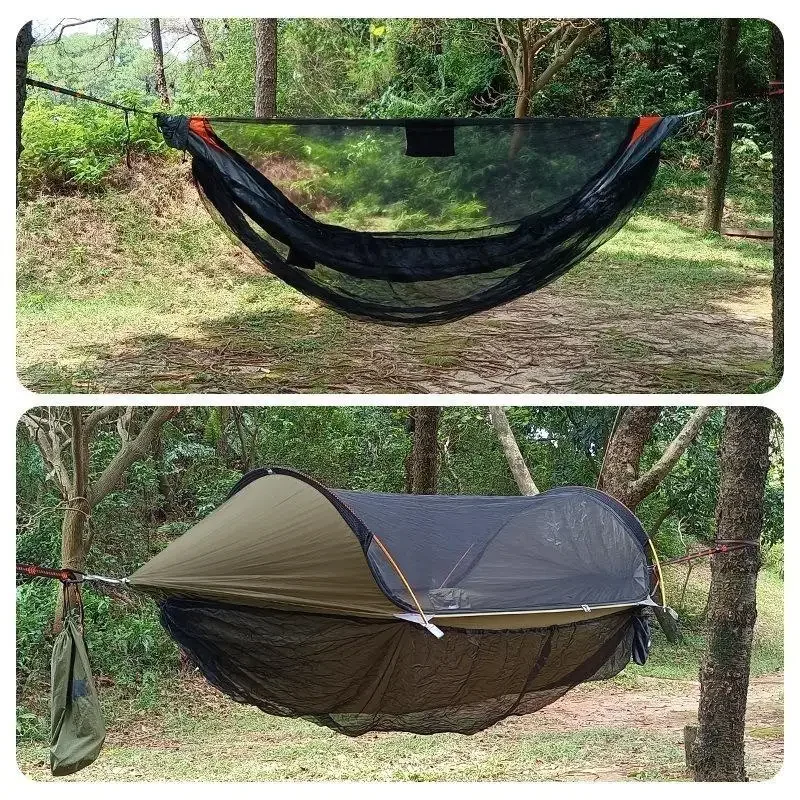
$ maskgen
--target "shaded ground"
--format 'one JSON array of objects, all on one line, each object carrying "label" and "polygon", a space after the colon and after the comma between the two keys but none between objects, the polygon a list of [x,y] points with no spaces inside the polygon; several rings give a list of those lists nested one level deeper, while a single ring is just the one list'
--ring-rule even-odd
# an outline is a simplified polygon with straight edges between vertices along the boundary
[{"label": "shaded ground", "polygon": [[[111,729],[100,760],[73,778],[86,781],[209,780],[259,781],[268,780],[546,780],[569,781],[616,780],[685,780],[682,727],[696,719],[698,687],[696,682],[635,677],[580,687],[551,706],[529,716],[510,719],[471,737],[445,733],[429,736],[378,733],[350,739],[302,721],[279,719],[231,702],[196,678],[189,678],[181,684],[181,704],[162,715],[142,711],[138,718]],[[783,675],[772,673],[752,680],[748,704],[746,758],[750,780],[763,780],[775,775],[783,763]],[[18,760],[24,774],[38,780],[50,780],[44,745],[19,747]]]},{"label": "shaded ground", "polygon": [[[703,235],[697,228],[699,190],[684,173],[668,174],[647,205],[618,236],[553,285],[498,309],[440,327],[394,328],[352,321],[326,310],[262,271],[221,234],[198,202],[180,165],[140,165],[119,189],[96,196],[40,197],[19,207],[18,364],[21,382],[37,391],[206,392],[736,392],[763,389],[769,382],[771,353],[770,300],[771,248],[766,244]],[[761,207],[769,204],[768,192],[733,186],[726,224],[769,226]]]}]

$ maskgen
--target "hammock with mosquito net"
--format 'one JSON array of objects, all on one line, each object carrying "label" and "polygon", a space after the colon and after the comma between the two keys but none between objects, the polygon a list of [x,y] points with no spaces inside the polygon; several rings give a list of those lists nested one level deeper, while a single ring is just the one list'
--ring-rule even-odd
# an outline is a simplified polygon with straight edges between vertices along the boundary
[{"label": "hammock with mosquito net", "polygon": [[129,577],[128,586],[157,596],[165,629],[188,652],[210,682],[231,697],[275,715],[305,717],[351,736],[377,730],[474,733],[509,715],[530,713],[548,704],[579,683],[614,676],[633,659],[645,661],[650,637],[643,609],[653,604],[645,532],[633,514],[606,494],[581,487],[558,488],[534,497],[427,496],[334,490],[290,469],[270,468],[246,474],[221,506]]},{"label": "hammock with mosquito net", "polygon": [[[447,322],[500,305],[542,287],[565,273],[619,231],[645,196],[657,171],[662,143],[691,117],[757,100],[743,97],[680,115],[582,118],[354,119],[267,119],[188,117],[149,112],[26,77],[28,85],[117,109],[126,115],[142,113],[154,116],[167,144],[191,155],[193,176],[202,199],[219,225],[271,272],[300,291],[349,316],[390,324],[431,324]],[[784,84],[772,81],[764,97],[782,97]]]},{"label": "hammock with mosquito net", "polygon": [[532,291],[558,278],[618,231],[644,197],[657,170],[661,143],[681,125],[684,117],[591,118],[334,120],[330,119],[216,119],[159,115],[156,120],[168,144],[191,154],[193,175],[201,197],[219,224],[271,272],[300,291],[349,316],[394,324],[442,323],[497,306]]},{"label": "hammock with mosquito net", "polygon": [[[351,736],[377,731],[476,733],[511,715],[529,714],[553,702],[580,683],[611,678],[632,662],[644,664],[650,644],[648,610],[656,606],[657,573],[647,560],[649,540],[639,521],[628,509],[605,493],[584,487],[562,487],[532,497],[410,495],[348,491],[329,488],[300,472],[276,467],[249,472],[233,487],[226,501],[127,578],[118,579],[18,564],[19,574],[60,579],[65,585],[83,581],[108,582],[151,595],[159,603],[162,624],[211,684],[235,700],[278,716],[301,717]],[[78,618],[63,630],[53,656],[53,727],[50,759],[61,775],[79,769],[97,757],[105,733]]]}]

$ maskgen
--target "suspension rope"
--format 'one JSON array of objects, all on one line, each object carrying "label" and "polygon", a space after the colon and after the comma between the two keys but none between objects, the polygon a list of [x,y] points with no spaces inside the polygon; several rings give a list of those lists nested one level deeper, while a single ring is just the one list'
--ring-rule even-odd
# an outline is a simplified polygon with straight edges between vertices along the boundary
[{"label": "suspension rope", "polygon": [[688,562],[700,558],[737,551],[749,547],[759,547],[760,543],[755,541],[735,540],[719,540],[716,546],[691,553],[684,556],[663,562],[662,566],[670,566]]},{"label": "suspension rope", "polygon": [[128,578],[113,578],[105,576],[89,574],[67,568],[55,569],[36,565],[16,563],[16,574],[25,575],[30,577],[52,579],[58,580],[65,584],[71,584],[87,582],[98,582],[116,585],[128,585]]},{"label": "suspension rope", "polygon": [[26,84],[34,87],[41,88],[53,92],[73,97],[120,110],[127,113],[138,113],[156,116],[155,112],[151,112],[135,107],[122,105],[117,103],[99,98],[74,90],[69,89],[26,77]]}]

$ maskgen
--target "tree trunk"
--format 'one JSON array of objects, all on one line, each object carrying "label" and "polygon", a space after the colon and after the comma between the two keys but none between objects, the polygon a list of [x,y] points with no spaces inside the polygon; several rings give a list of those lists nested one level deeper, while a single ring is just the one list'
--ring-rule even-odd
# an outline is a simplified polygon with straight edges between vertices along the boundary
[{"label": "tree trunk", "polygon": [[255,81],[255,117],[275,117],[277,112],[277,55],[278,51],[277,30],[277,19],[255,19],[256,70]]},{"label": "tree trunk", "polygon": [[22,26],[17,35],[16,42],[16,157],[17,169],[22,149],[22,122],[26,97],[26,82],[29,52],[33,44],[32,23],[29,21]]},{"label": "tree trunk", "polygon": [[639,474],[641,457],[660,413],[660,407],[626,408],[608,443],[598,487],[615,497],[632,510],[657,488],[677,463],[687,448],[696,437],[713,410],[709,407],[701,407],[696,409],[677,435],[668,445],[659,459],[643,474]]},{"label": "tree trunk", "polygon": [[151,35],[153,48],[154,70],[154,75],[156,91],[164,106],[168,106],[170,101],[164,67],[163,44],[162,40],[160,22],[159,18],[151,18]]},{"label": "tree trunk", "polygon": [[515,438],[505,413],[501,407],[489,407],[489,413],[490,419],[499,440],[513,476],[521,494],[528,496],[537,495],[539,491],[529,471]]},{"label": "tree trunk", "polygon": [[756,619],[756,582],[760,561],[758,543],[762,532],[764,492],[769,462],[770,410],[760,407],[737,407],[728,409],[722,434],[720,487],[716,511],[717,539],[723,541],[738,540],[755,543],[748,547],[711,557],[712,574],[707,624],[709,631],[708,648],[700,669],[700,697],[697,738],[691,751],[690,767],[697,781],[744,781],[744,727],[754,623]]},{"label": "tree trunk", "polygon": [[202,18],[190,18],[191,23],[198,38],[199,43],[204,55],[204,59],[207,67],[211,69],[214,65],[214,57],[212,48],[204,27],[204,23]]},{"label": "tree trunk", "polygon": [[[771,122],[773,145],[773,253],[772,306],[773,344],[773,370],[777,381],[782,377],[784,366],[784,196],[784,127],[783,94],[776,94],[770,98]],[[771,25],[771,44],[770,48],[771,70],[775,81],[783,83],[784,44],[781,32],[775,25]]]},{"label": "tree trunk", "polygon": [[415,494],[435,494],[437,490],[439,466],[438,429],[441,408],[431,406],[419,406],[414,409],[414,419],[413,446],[410,465],[411,483],[411,492]]},{"label": "tree trunk", "polygon": [[[84,570],[86,555],[86,528],[89,516],[87,502],[73,498],[67,501],[68,507],[62,520],[61,535],[61,567],[80,571]],[[64,621],[64,592],[59,592],[57,600],[52,633],[57,634],[62,630]],[[73,606],[77,605],[79,587],[73,584],[68,587],[67,591],[71,593]]]},{"label": "tree trunk", "polygon": [[[704,228],[719,232],[721,228],[726,188],[730,165],[733,137],[734,107],[718,108],[714,142],[714,151],[707,190],[707,198]],[[722,19],[721,26],[717,81],[717,103],[722,104],[734,100],[736,84],[736,53],[739,35],[740,19]]]},{"label": "tree trunk", "polygon": [[661,412],[661,407],[654,406],[630,407],[623,411],[607,445],[598,487],[633,510],[638,504],[632,493],[632,486],[640,471],[640,463],[645,446],[650,438],[655,424]]}]

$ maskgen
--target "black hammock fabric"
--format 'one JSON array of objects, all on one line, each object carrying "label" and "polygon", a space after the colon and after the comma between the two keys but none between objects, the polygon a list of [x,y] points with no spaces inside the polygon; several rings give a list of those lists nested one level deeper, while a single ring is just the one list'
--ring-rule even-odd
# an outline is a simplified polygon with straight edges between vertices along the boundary
[{"label": "black hammock fabric", "polygon": [[617,232],[646,194],[657,169],[661,143],[682,124],[683,117],[406,120],[215,120],[161,115],[157,120],[167,143],[190,153],[197,188],[216,220],[264,266],[293,287],[352,317],[394,324],[442,324],[507,302],[555,280]]},{"label": "black hammock fabric", "polygon": [[437,639],[420,626],[401,621],[381,621],[270,610],[170,598],[161,604],[161,622],[174,640],[187,651],[208,681],[233,699],[278,716],[301,717],[354,737],[370,731],[402,731],[423,734],[446,732],[473,734],[509,716],[532,713],[551,703],[582,682],[606,679],[618,674],[632,659],[642,664],[649,645],[649,627],[639,611],[628,610],[592,620],[534,629],[481,631],[443,628],[444,636]]}]

